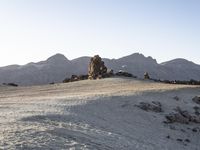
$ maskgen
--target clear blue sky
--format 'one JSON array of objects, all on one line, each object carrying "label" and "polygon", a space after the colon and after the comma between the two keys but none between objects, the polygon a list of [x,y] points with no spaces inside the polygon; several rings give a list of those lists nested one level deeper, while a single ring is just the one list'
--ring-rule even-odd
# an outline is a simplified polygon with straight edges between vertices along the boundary
[{"label": "clear blue sky", "polygon": [[72,59],[81,56],[91,56],[95,54],[99,54],[103,57],[116,58],[137,52],[142,53],[146,56],[151,56],[161,62],[175,58],[185,58],[200,64],[200,0],[0,0],[0,66],[12,64],[25,64],[32,61],[35,62],[43,60],[56,53],[63,53],[67,58]]}]

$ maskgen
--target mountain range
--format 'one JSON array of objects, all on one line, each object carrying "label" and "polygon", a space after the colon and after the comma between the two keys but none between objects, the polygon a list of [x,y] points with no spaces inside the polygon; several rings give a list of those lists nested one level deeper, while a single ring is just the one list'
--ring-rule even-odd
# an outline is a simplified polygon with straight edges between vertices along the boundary
[{"label": "mountain range", "polygon": [[[66,77],[70,77],[73,74],[79,75],[80,74],[87,74],[88,66],[91,57],[82,57],[71,60],[68,60],[63,54],[57,54],[47,59],[47,60],[35,63],[29,63],[25,65],[13,65],[2,67],[0,67],[0,83],[15,83],[19,85],[35,85],[48,84],[53,82],[56,83],[62,82]],[[148,72],[151,78],[165,80],[188,80],[192,79],[196,80],[200,80],[200,65],[194,63],[185,59],[180,58],[158,64],[156,60],[151,57],[145,57],[143,54],[136,53],[117,59],[112,59],[104,58],[103,60],[108,68],[113,69],[115,73],[120,70],[123,70],[133,74],[139,77],[139,78],[143,78],[144,72]]]}]

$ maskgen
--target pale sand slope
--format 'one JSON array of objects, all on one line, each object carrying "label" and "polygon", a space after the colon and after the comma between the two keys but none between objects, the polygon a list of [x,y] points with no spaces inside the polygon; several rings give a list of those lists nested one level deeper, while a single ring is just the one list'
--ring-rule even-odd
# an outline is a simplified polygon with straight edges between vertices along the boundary
[{"label": "pale sand slope", "polygon": [[[200,132],[193,132],[191,128],[200,127],[200,124],[196,124],[192,123],[188,125],[184,125],[177,123],[169,125],[162,122],[165,121],[165,115],[171,113],[176,106],[180,106],[183,110],[193,111],[193,107],[198,105],[191,101],[193,97],[200,94],[200,87],[196,86],[163,84],[146,81],[137,80],[129,78],[111,78],[93,81],[83,81],[71,83],[41,86],[25,87],[0,87],[0,149],[93,149],[112,149],[119,150],[123,149],[138,150],[200,150]],[[150,102],[157,101],[161,102],[164,112],[159,113],[151,112],[147,112],[135,106],[140,102]],[[175,140],[179,138],[191,140],[189,142],[182,142]],[[172,98],[177,95],[181,100],[177,101]],[[166,138],[169,134],[170,138]]]}]

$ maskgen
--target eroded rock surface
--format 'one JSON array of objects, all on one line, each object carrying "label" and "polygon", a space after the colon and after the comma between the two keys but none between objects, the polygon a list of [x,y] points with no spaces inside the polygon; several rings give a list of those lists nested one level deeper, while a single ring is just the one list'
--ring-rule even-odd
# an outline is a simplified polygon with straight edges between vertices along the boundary
[{"label": "eroded rock surface", "polygon": [[178,107],[174,110],[177,112],[169,113],[171,114],[165,116],[167,120],[166,123],[179,123],[183,124],[196,123],[200,123],[200,117],[198,115],[191,113],[187,112],[189,111],[183,110],[179,107]]},{"label": "eroded rock surface", "polygon": [[147,111],[158,112],[162,112],[162,110],[163,112],[162,107],[160,102],[152,101],[151,103],[141,102],[140,101],[139,105],[135,105],[138,107],[143,110]]},{"label": "eroded rock surface", "polygon": [[90,79],[94,79],[103,78],[107,73],[107,68],[102,60],[102,59],[99,55],[95,55],[95,56],[91,58],[88,69],[88,78]]}]

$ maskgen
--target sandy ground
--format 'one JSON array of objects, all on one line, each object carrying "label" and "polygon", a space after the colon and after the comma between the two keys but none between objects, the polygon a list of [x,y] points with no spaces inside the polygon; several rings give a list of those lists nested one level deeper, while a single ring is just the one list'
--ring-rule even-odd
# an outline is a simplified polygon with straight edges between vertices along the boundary
[{"label": "sandy ground", "polygon": [[[197,86],[164,84],[126,78],[110,78],[101,80],[89,81],[89,80],[71,83],[40,86],[24,87],[12,87],[0,86],[0,149],[91,149],[112,149],[119,150],[123,149],[146,150],[200,150],[200,132],[193,132],[192,129],[196,127],[200,127],[200,124],[193,123],[185,125],[176,123],[171,125],[164,124],[165,115],[170,113],[177,106],[189,111],[193,112],[193,107],[199,105],[192,102],[192,98],[200,94],[200,87]],[[164,111],[160,113],[147,112],[134,106],[140,102],[150,102],[157,101],[161,102]],[[177,96],[181,99],[178,101],[174,100],[173,96]],[[185,142],[184,139],[189,139],[189,142]],[[177,141],[177,139],[183,139],[183,141]],[[165,137],[170,136],[170,138]]]}]

